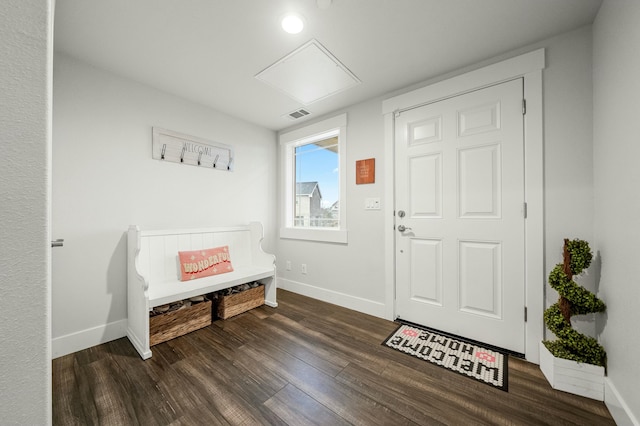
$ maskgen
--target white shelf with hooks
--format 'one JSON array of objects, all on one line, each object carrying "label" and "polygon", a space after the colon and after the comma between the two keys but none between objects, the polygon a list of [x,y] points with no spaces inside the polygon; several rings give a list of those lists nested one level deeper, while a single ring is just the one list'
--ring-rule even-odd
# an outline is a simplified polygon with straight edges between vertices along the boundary
[{"label": "white shelf with hooks", "polygon": [[157,160],[173,162],[224,171],[233,171],[234,157],[234,151],[232,146],[203,139],[156,127],[153,127],[152,148],[152,157]]}]

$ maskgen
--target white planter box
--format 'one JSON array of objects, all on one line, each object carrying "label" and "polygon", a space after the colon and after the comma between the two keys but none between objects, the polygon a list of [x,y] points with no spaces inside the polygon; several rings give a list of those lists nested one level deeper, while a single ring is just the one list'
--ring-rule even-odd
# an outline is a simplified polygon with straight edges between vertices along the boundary
[{"label": "white planter box", "polygon": [[547,379],[553,388],[559,390],[601,401],[604,401],[604,375],[605,371],[604,367],[554,357],[542,342],[540,342],[540,368]]}]

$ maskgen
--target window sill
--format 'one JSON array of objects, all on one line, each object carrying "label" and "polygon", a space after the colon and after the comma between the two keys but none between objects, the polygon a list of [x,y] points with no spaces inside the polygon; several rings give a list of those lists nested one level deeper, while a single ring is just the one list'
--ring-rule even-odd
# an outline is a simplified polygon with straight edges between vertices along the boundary
[{"label": "window sill", "polygon": [[321,229],[299,228],[280,228],[280,239],[291,239],[312,241],[347,244],[348,240],[347,238],[348,232],[345,230]]}]

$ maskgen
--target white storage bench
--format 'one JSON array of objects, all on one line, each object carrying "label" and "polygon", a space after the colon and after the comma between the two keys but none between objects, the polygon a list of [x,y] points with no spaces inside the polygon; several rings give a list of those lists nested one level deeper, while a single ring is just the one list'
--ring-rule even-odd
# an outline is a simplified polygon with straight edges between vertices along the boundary
[{"label": "white storage bench", "polygon": [[[146,359],[152,356],[149,341],[149,313],[155,307],[228,288],[241,284],[258,281],[265,285],[265,304],[277,308],[275,256],[262,251],[263,228],[260,223],[254,222],[244,226],[191,229],[155,230],[140,230],[139,226],[131,225],[128,231],[128,315],[127,336],[142,358]],[[180,281],[180,272],[178,258],[178,252],[225,246],[229,246],[229,253],[234,271],[187,281]]]}]

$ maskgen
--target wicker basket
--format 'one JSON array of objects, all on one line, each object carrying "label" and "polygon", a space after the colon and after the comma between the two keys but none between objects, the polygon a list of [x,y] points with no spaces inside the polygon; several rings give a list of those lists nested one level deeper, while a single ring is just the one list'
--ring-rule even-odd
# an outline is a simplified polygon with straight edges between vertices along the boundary
[{"label": "wicker basket", "polygon": [[175,311],[149,317],[149,345],[152,346],[210,325],[212,321],[212,305],[211,301],[207,300]]},{"label": "wicker basket", "polygon": [[215,311],[220,319],[226,319],[242,313],[257,307],[263,305],[265,300],[264,291],[264,285],[261,284],[257,287],[253,288],[236,293],[231,295],[218,297],[216,302]]}]

